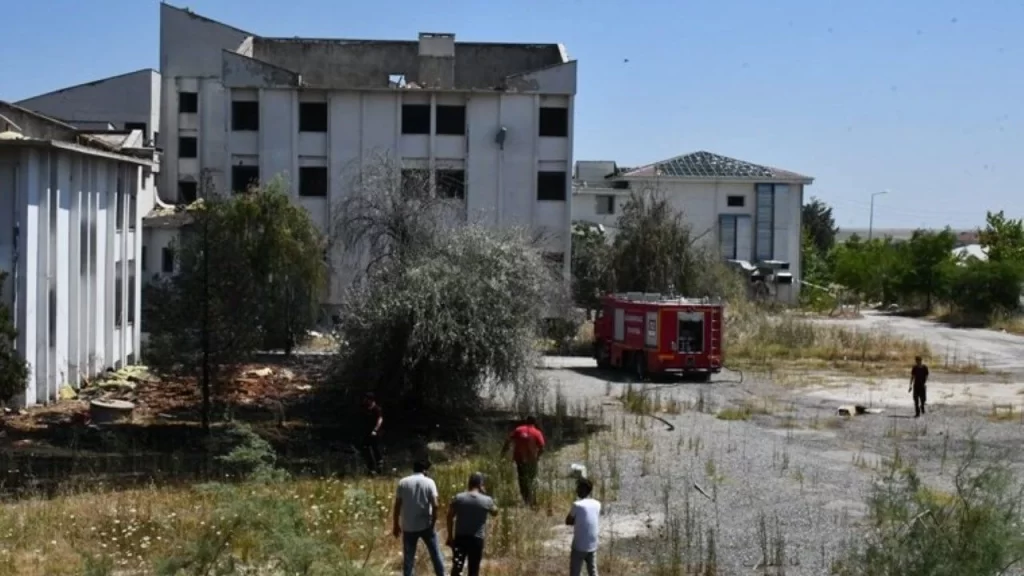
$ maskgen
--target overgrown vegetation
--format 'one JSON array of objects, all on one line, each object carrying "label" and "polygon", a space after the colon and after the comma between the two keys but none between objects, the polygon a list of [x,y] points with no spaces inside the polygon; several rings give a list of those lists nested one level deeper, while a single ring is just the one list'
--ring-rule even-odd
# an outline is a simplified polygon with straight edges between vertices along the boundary
[{"label": "overgrown vegetation", "polygon": [[[28,377],[28,367],[26,363],[16,351],[17,333],[11,311],[6,304],[4,299],[0,298],[0,405],[5,404],[17,395],[25,391],[25,383]],[[6,272],[0,271],[0,297],[5,293],[5,283],[7,276]]]}]

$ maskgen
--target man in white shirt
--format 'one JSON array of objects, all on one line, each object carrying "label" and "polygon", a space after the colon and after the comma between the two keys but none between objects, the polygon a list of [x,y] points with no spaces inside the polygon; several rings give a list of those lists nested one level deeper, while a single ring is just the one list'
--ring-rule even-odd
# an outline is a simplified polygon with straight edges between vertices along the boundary
[{"label": "man in white shirt", "polygon": [[435,530],[438,508],[438,492],[435,482],[425,475],[431,466],[427,460],[417,460],[413,466],[413,474],[400,480],[397,487],[393,514],[393,525],[392,532],[395,537],[403,536],[403,576],[412,576],[415,562],[416,548],[419,541],[423,541],[431,558],[435,576],[444,576],[443,558],[438,537]]},{"label": "man in white shirt", "polygon": [[598,545],[599,525],[599,518],[601,511],[601,502],[591,497],[593,486],[590,480],[583,478],[579,478],[576,491],[578,498],[566,518],[566,525],[571,525],[574,529],[571,551],[570,564],[570,576],[580,576],[584,563],[589,576],[598,576],[596,564],[596,553]]}]

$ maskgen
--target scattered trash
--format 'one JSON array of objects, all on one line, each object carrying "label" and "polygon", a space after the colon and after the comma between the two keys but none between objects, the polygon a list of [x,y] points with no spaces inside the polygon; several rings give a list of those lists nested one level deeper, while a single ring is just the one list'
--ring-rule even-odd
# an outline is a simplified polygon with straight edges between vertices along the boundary
[{"label": "scattered trash", "polygon": [[587,478],[587,470],[585,465],[577,463],[573,463],[570,467],[570,477],[578,480]]},{"label": "scattered trash", "polygon": [[838,407],[837,411],[837,415],[844,416],[849,416],[871,414],[880,414],[885,410],[877,408],[870,408],[860,405],[847,405]]}]

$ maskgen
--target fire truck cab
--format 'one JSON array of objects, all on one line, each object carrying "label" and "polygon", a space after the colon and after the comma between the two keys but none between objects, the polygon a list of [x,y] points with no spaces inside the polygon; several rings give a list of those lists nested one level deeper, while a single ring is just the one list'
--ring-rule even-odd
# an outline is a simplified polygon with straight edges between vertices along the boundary
[{"label": "fire truck cab", "polygon": [[695,375],[702,381],[709,381],[712,374],[720,372],[723,364],[722,325],[724,307],[720,300],[667,297],[660,294],[640,293],[623,293],[604,296],[595,323],[594,355],[599,367],[629,369],[640,380],[655,374],[674,373]]}]

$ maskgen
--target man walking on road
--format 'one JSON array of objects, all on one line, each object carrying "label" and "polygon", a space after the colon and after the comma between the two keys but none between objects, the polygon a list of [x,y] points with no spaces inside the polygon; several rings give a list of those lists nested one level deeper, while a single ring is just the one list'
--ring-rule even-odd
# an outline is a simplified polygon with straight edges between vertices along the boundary
[{"label": "man walking on road", "polygon": [[417,545],[422,539],[430,556],[435,576],[444,576],[443,557],[435,528],[438,508],[438,492],[435,482],[426,475],[431,463],[423,459],[415,462],[413,466],[413,474],[400,480],[397,488],[393,512],[393,537],[403,537],[403,576],[413,576]]},{"label": "man walking on road", "polygon": [[505,442],[501,450],[502,457],[506,454],[510,445],[514,446],[513,451],[513,459],[516,465],[519,487],[524,503],[530,506],[535,505],[535,485],[538,472],[539,457],[543,454],[546,442],[543,434],[536,426],[536,419],[532,416],[528,416],[523,424],[515,428]]},{"label": "man walking on road", "polygon": [[363,447],[363,454],[369,474],[383,474],[383,461],[380,442],[380,431],[383,423],[382,408],[376,403],[375,396],[371,393],[367,393],[364,399]]},{"label": "man walking on road", "polygon": [[915,407],[915,418],[925,414],[926,392],[926,385],[929,374],[928,367],[922,363],[922,356],[915,356],[915,365],[912,367],[910,381],[910,389],[907,391],[912,393]]},{"label": "man walking on road", "polygon": [[448,509],[447,524],[448,544],[453,550],[452,576],[461,576],[463,565],[468,562],[468,576],[479,576],[484,547],[486,523],[489,515],[496,515],[498,510],[492,498],[485,494],[484,475],[476,471],[469,477],[468,490],[455,496]]},{"label": "man walking on road", "polygon": [[581,478],[577,483],[577,498],[565,520],[566,525],[573,526],[573,536],[570,555],[570,576],[580,576],[584,564],[589,576],[598,576],[596,564],[596,552],[598,547],[599,533],[599,519],[601,511],[601,502],[591,497],[593,486],[589,479]]}]

